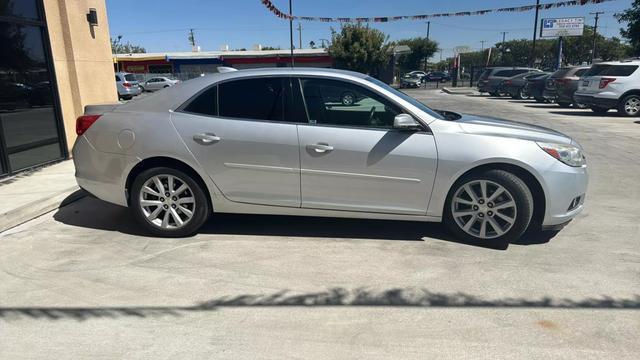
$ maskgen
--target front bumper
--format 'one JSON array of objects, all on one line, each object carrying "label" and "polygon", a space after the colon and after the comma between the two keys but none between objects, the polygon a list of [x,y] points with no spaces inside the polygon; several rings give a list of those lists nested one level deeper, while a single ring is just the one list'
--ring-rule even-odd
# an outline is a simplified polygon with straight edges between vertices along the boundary
[{"label": "front bumper", "polygon": [[570,167],[556,160],[556,164],[546,170],[541,174],[545,182],[546,192],[546,209],[544,219],[542,223],[543,227],[550,227],[566,223],[572,219],[582,211],[584,206],[585,197],[588,185],[588,174],[586,166],[580,167]]},{"label": "front bumper", "polygon": [[575,102],[586,105],[590,107],[597,107],[610,109],[618,107],[618,99],[597,97],[590,95],[584,95],[575,93],[573,97],[574,97]]}]

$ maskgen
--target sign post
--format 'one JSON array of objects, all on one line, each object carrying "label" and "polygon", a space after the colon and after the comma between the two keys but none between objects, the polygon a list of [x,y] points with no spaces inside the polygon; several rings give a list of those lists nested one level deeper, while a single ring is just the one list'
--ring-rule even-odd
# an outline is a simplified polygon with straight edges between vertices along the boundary
[{"label": "sign post", "polygon": [[549,38],[558,37],[558,49],[556,65],[556,69],[558,69],[562,66],[563,48],[563,38],[571,36],[583,36],[585,17],[570,17],[568,18],[552,18],[542,19],[540,38]]}]

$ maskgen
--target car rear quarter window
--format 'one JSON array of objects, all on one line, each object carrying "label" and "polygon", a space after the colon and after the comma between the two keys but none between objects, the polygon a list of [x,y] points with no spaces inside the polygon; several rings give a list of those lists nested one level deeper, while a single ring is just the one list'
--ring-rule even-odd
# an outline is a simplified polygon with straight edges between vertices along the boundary
[{"label": "car rear quarter window", "polygon": [[210,116],[217,116],[217,86],[212,86],[199,94],[185,106],[182,110],[186,112]]},{"label": "car rear quarter window", "polygon": [[638,65],[617,65],[604,64],[600,65],[596,65],[592,66],[589,70],[584,76],[613,76],[624,77],[629,76],[632,74],[638,69]]},{"label": "car rear quarter window", "polygon": [[134,75],[132,74],[128,74],[124,75],[125,80],[128,81],[136,81],[136,79]]}]

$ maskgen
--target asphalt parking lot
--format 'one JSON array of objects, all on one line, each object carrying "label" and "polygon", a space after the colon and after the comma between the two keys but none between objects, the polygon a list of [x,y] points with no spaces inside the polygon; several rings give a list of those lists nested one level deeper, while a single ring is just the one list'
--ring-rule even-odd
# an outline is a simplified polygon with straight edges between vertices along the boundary
[{"label": "asphalt parking lot", "polygon": [[220,215],[210,221],[199,235],[184,240],[146,237],[125,210],[88,197],[0,235],[0,359],[41,358],[369,358],[489,358],[636,359],[640,349],[640,186],[640,120],[613,115],[597,116],[589,110],[560,109],[557,105],[482,96],[450,95],[433,90],[406,91],[434,108],[516,120],[549,127],[571,135],[584,146],[591,176],[585,211],[560,233],[529,236],[503,251],[457,242],[439,224],[262,216]]}]

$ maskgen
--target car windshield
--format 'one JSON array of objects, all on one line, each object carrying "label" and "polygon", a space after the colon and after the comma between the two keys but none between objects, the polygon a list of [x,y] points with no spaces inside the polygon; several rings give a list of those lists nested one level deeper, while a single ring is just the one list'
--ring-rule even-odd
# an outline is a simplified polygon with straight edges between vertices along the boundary
[{"label": "car windshield", "polygon": [[444,120],[443,116],[422,103],[410,96],[404,93],[399,91],[385,83],[379,80],[372,77],[367,77],[366,80],[381,87],[408,102],[431,116],[440,120]]}]

